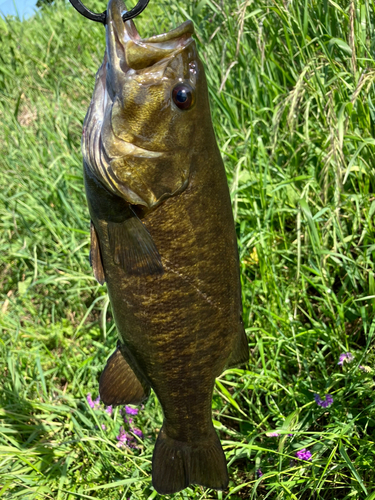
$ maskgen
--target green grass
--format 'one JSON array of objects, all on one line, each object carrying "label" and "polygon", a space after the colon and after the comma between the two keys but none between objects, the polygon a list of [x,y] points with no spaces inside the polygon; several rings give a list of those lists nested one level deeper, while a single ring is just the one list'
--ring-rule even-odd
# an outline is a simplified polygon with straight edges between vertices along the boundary
[{"label": "green grass", "polygon": [[[375,280],[374,276],[375,152],[375,31],[374,2],[370,0],[310,0],[291,2],[279,0],[173,2],[153,0],[136,25],[143,36],[169,30],[189,17],[196,23],[199,50],[207,70],[215,129],[227,169],[237,227],[241,260],[244,314],[251,352],[249,367],[226,371],[218,381],[213,402],[214,420],[229,462],[230,486],[224,493],[190,487],[173,499],[375,499],[375,383]],[[98,377],[117,340],[105,287],[97,286],[89,265],[88,212],[84,196],[80,146],[81,127],[104,50],[104,28],[79,16],[71,6],[58,2],[30,21],[0,20],[0,228],[0,281],[1,285],[0,322],[0,497],[7,499],[158,499],[150,481],[152,449],[162,420],[161,409],[153,394],[133,421],[145,434],[137,449],[116,447],[116,437],[123,422],[118,408],[113,415],[88,407],[86,395],[98,395]],[[334,404],[325,410],[315,404],[314,394],[333,394]],[[312,462],[301,462],[294,454],[305,447],[312,452]],[[337,363],[342,352],[351,352],[355,360],[340,367]],[[90,2],[90,8],[103,11],[106,5]],[[276,430],[280,437],[266,436]]]}]

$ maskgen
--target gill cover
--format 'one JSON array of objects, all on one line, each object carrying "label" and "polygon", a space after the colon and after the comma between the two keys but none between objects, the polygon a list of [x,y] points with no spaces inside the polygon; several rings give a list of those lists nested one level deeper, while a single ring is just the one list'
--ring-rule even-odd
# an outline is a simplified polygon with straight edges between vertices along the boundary
[{"label": "gill cover", "polygon": [[123,22],[122,17],[125,7],[122,0],[110,0],[107,10],[106,47],[103,63],[97,74],[93,97],[85,119],[82,142],[83,156],[88,167],[97,179],[111,192],[121,197],[130,204],[143,206],[146,210],[154,208],[164,200],[183,191],[187,187],[193,154],[190,142],[195,129],[194,106],[183,112],[173,102],[172,93],[177,84],[185,84],[195,93],[198,75],[195,44],[192,38],[193,26],[190,20],[173,31],[146,39],[141,39],[132,21]]}]

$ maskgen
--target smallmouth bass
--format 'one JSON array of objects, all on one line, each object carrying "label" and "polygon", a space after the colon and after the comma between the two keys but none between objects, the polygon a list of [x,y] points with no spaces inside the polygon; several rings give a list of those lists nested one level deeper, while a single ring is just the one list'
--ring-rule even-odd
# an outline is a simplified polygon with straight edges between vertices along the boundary
[{"label": "smallmouth bass", "polygon": [[123,22],[121,16],[125,8],[122,0],[110,0],[107,8],[106,47],[103,63],[97,74],[93,96],[85,119],[82,142],[86,195],[91,218],[91,262],[96,279],[102,284],[106,282],[119,337],[117,350],[109,359],[100,379],[99,388],[102,401],[107,405],[138,404],[148,397],[151,388],[155,391],[164,412],[164,422],[154,448],[152,480],[154,488],[161,494],[176,493],[192,483],[223,490],[229,483],[224,453],[212,423],[211,406],[215,379],[224,368],[248,361],[248,345],[243,326],[237,243],[226,176],[212,126],[205,75],[193,38],[193,24],[189,21],[168,33],[142,40],[132,21]]}]

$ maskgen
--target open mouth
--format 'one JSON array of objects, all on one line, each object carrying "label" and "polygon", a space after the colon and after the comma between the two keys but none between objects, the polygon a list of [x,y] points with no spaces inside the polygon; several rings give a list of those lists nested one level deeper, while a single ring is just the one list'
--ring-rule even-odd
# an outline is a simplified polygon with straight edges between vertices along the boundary
[{"label": "open mouth", "polygon": [[160,47],[166,48],[178,48],[178,44],[183,40],[189,39],[194,32],[194,26],[192,21],[186,21],[178,27],[174,29],[167,33],[156,35],[141,41],[144,43],[151,43],[156,45],[160,44]]},{"label": "open mouth", "polygon": [[[186,167],[181,164],[179,153],[175,154],[175,145],[164,139],[177,112],[173,103],[177,106],[173,93],[179,84],[177,94],[178,106],[182,111],[188,85],[181,83],[184,76],[190,78],[192,73],[190,60],[194,54],[194,50],[189,48],[193,41],[194,26],[190,20],[169,32],[145,38],[141,38],[132,21],[122,21],[124,5],[121,0],[110,0],[107,11],[106,36],[106,50],[103,63],[98,72],[93,97],[85,120],[82,147],[85,162],[95,176],[111,192],[122,197],[130,203],[154,208],[169,196],[173,196],[185,189],[188,183],[190,159]],[[164,115],[167,124],[163,127],[161,121]],[[140,112],[144,105],[145,113]],[[153,122],[149,125],[150,115]]]},{"label": "open mouth", "polygon": [[123,72],[130,68],[136,70],[147,68],[159,61],[167,58],[177,51],[184,48],[191,42],[194,31],[194,27],[192,21],[187,21],[169,32],[149,37],[145,39],[141,38],[132,21],[123,22],[122,18],[123,10],[119,1],[113,0],[108,5],[107,16],[107,43],[109,59],[113,64],[117,60]]}]

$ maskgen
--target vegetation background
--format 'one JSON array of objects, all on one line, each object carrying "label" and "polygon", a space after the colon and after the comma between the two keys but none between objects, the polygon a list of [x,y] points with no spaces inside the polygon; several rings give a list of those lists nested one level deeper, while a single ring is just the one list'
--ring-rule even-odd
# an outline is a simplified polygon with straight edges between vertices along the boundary
[{"label": "vegetation background", "polygon": [[[375,499],[375,464],[374,337],[375,325],[374,232],[375,73],[374,0],[220,0],[180,1],[154,0],[136,22],[142,37],[169,30],[188,18],[195,22],[197,45],[207,71],[215,130],[226,165],[236,221],[241,261],[244,314],[251,353],[250,366],[226,371],[217,382],[213,403],[213,417],[229,463],[230,486],[222,493],[193,486],[172,497],[176,499]],[[110,415],[103,406],[88,403],[87,395],[97,398],[99,375],[117,340],[106,289],[95,282],[89,264],[89,219],[83,187],[80,145],[81,127],[104,50],[104,28],[83,18],[68,4],[58,0],[27,21],[0,20],[0,244],[1,322],[0,351],[0,497],[7,499],[158,499],[150,480],[152,450],[162,417],[159,404],[153,395],[128,426],[118,408]],[[119,445],[120,426],[132,436],[133,447]],[[101,12],[106,6],[93,0],[88,7]],[[144,437],[135,436],[132,426],[142,430]]]}]

